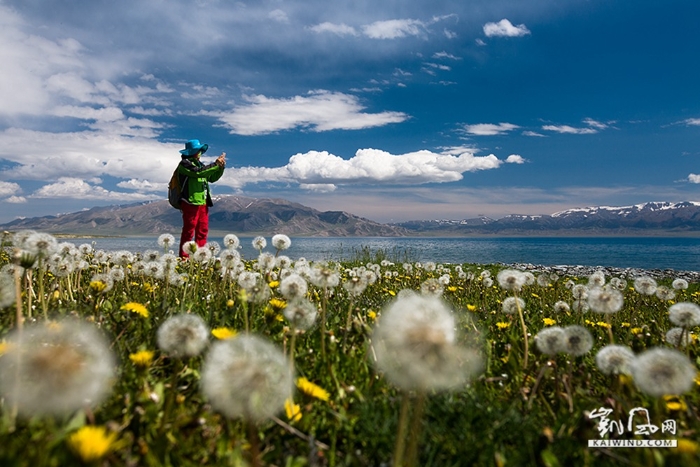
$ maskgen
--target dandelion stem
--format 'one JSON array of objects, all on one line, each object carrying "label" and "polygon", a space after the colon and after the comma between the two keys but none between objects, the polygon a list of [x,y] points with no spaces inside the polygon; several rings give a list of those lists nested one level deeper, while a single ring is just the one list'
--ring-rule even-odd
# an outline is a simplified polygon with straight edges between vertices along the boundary
[{"label": "dandelion stem", "polygon": [[410,405],[410,395],[404,391],[397,429],[396,440],[393,459],[393,467],[403,467],[403,456],[405,449],[405,441]]},{"label": "dandelion stem", "polygon": [[528,366],[529,348],[529,344],[527,332],[527,327],[525,323],[522,308],[518,299],[517,293],[514,294],[516,300],[515,301],[522,329],[523,334],[524,348],[523,365],[523,369],[526,369]]},{"label": "dandelion stem", "polygon": [[409,429],[409,439],[407,453],[407,460],[406,465],[409,467],[415,466],[417,462],[419,444],[421,433],[423,413],[425,408],[427,398],[425,392],[421,391],[417,394],[413,411],[411,425]]},{"label": "dandelion stem", "polygon": [[249,420],[246,421],[248,436],[248,441],[250,445],[250,459],[252,467],[258,467],[262,466],[260,459],[260,440],[257,427],[255,423]]}]

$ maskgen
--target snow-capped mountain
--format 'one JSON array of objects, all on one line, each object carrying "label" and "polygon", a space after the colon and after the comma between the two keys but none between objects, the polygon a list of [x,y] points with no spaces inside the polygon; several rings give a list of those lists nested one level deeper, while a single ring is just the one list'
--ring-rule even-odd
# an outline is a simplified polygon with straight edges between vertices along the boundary
[{"label": "snow-capped mountain", "polygon": [[601,206],[569,209],[548,215],[509,215],[496,220],[485,218],[469,219],[461,221],[417,221],[398,224],[410,230],[437,233],[441,231],[454,234],[481,233],[487,234],[529,234],[550,232],[559,233],[600,235],[613,234],[626,234],[635,235],[660,233],[677,234],[685,234],[700,233],[700,202],[687,201],[678,203],[664,202],[652,202],[624,207]]}]

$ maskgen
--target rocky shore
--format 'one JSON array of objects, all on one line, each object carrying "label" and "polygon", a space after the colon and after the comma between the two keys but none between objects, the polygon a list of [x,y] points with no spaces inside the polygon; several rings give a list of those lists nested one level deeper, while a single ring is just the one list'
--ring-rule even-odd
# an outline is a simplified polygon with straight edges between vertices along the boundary
[{"label": "rocky shore", "polygon": [[498,265],[523,271],[528,271],[534,274],[553,273],[563,277],[567,276],[572,277],[585,277],[597,271],[603,271],[607,277],[619,277],[628,280],[643,276],[649,276],[656,280],[665,279],[683,279],[689,282],[700,282],[700,271],[679,271],[671,269],[652,269],[630,268],[621,268],[593,266],[571,265],[557,265],[551,266],[537,265],[529,263],[515,263],[511,264],[497,263]]}]

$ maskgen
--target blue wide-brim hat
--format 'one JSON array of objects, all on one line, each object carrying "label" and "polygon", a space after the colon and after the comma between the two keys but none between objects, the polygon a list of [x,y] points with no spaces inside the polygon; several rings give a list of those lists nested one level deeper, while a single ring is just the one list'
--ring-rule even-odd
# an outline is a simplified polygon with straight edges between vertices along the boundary
[{"label": "blue wide-brim hat", "polygon": [[202,153],[206,152],[208,148],[208,144],[202,144],[198,139],[188,140],[185,145],[185,149],[178,151],[183,155],[188,157],[196,155],[200,150]]}]

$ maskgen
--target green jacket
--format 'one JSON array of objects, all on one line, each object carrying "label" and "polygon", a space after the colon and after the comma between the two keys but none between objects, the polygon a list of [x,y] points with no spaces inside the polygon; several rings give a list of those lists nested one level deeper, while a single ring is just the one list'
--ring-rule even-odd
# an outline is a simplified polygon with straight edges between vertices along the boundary
[{"label": "green jacket", "polygon": [[181,199],[195,205],[204,205],[211,206],[213,205],[208,184],[215,182],[220,179],[225,169],[214,163],[207,165],[202,164],[200,160],[193,158],[188,158],[183,156],[182,160],[178,166],[178,173],[180,180],[180,184],[182,188]]}]

